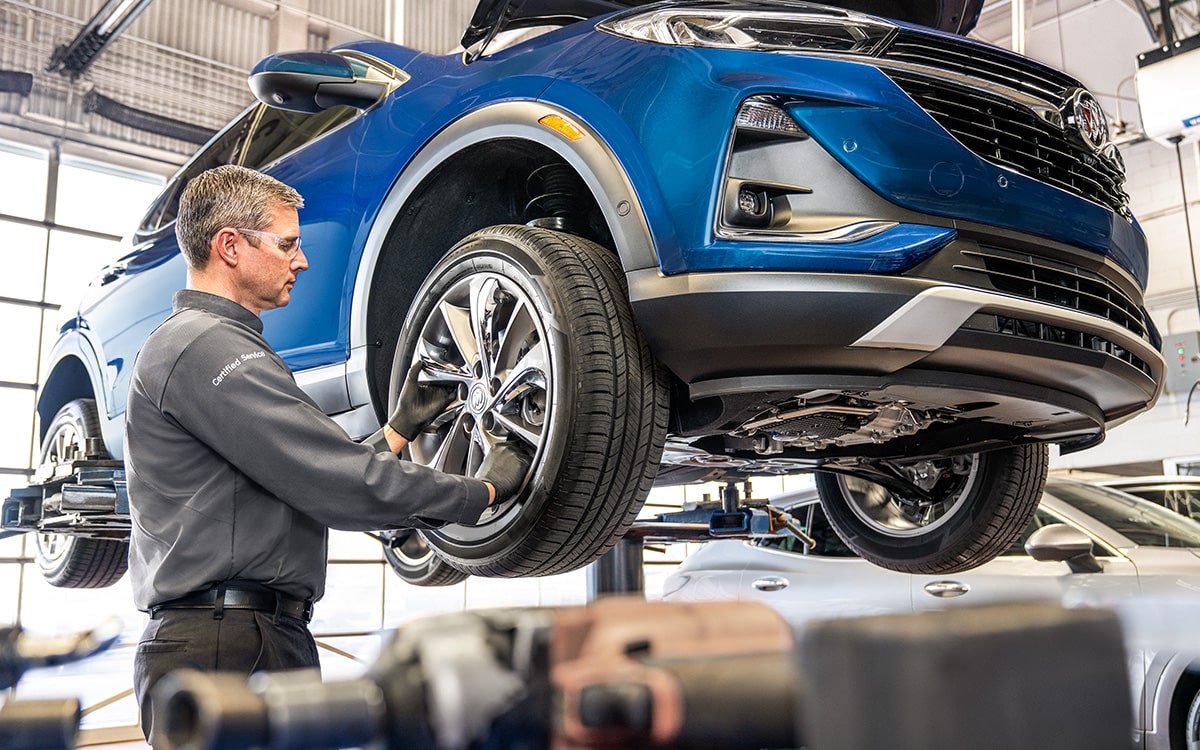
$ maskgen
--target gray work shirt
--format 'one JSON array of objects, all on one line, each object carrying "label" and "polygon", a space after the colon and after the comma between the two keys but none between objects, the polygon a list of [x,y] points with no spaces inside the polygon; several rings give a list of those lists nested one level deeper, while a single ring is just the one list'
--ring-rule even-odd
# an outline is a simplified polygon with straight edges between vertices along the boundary
[{"label": "gray work shirt", "polygon": [[132,527],[129,566],[136,606],[143,609],[235,579],[265,585],[296,599],[319,599],[324,593],[328,528],[358,531],[475,522],[487,505],[488,488],[479,480],[442,473],[395,457],[379,432],[362,443],[355,442],[300,389],[288,367],[263,338],[260,318],[227,298],[186,289],[175,294],[174,313],[146,340],[134,368],[126,412],[125,452]]}]

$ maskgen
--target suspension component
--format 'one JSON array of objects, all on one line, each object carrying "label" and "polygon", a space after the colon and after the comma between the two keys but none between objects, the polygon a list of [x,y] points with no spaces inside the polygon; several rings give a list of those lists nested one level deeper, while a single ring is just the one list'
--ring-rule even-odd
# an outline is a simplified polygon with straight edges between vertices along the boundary
[{"label": "suspension component", "polygon": [[586,188],[576,172],[568,165],[561,163],[549,163],[534,169],[530,174],[526,183],[528,193],[531,197],[524,208],[527,225],[581,234],[581,215],[583,210],[580,204],[580,196],[586,194]]}]

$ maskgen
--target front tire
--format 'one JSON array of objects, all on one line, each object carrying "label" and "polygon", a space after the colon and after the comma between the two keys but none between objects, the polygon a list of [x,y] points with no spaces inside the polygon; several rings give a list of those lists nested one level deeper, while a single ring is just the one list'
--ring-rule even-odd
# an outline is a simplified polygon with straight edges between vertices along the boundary
[{"label": "front tire", "polygon": [[[64,588],[101,588],[117,583],[127,570],[128,542],[122,540],[98,539],[39,531],[36,543],[35,560],[44,578],[53,586]],[[93,399],[77,399],[67,403],[58,411],[47,430],[41,449],[40,465],[64,463],[85,456],[88,438],[101,439],[97,408]]]},{"label": "front tire", "polygon": [[1021,445],[994,451],[954,457],[882,462],[875,468],[884,469],[925,490],[926,497],[911,496],[857,476],[828,472],[817,473],[816,483],[827,518],[843,541],[858,555],[881,567],[908,573],[937,574],[960,572],[982,565],[1008,548],[1022,533],[1039,504],[1048,468],[1048,448],[1043,445]]},{"label": "front tire", "polygon": [[413,460],[448,472],[473,476],[492,446],[509,438],[522,442],[535,458],[524,488],[514,497],[487,509],[476,525],[451,525],[421,532],[440,557],[462,572],[493,577],[552,575],[585,566],[611,548],[631,526],[653,483],[665,438],[668,403],[666,372],[656,364],[633,319],[622,269],[612,252],[592,242],[559,232],[524,226],[496,226],[476,232],[459,243],[431,272],[407,315],[393,363],[390,405],[395,406],[400,383],[414,358],[425,361],[425,378],[459,389],[459,399],[408,447]]}]

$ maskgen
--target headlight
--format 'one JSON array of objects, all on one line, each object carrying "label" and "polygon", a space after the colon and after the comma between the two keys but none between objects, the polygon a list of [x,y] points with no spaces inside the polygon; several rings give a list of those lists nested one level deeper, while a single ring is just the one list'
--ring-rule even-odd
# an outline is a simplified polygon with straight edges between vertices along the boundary
[{"label": "headlight", "polygon": [[871,55],[878,51],[895,31],[895,26],[877,19],[848,11],[797,4],[792,10],[759,9],[747,10],[700,8],[670,8],[619,16],[598,24],[597,28],[623,37],[668,45],[765,51],[795,51]]}]

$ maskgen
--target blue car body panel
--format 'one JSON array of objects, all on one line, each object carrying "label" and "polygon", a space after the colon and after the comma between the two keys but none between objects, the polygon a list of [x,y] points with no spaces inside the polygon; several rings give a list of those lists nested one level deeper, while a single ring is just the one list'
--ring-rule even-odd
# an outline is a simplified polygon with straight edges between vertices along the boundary
[{"label": "blue car body panel", "polygon": [[[381,42],[360,42],[343,47],[392,64],[410,77],[389,96],[360,116],[262,168],[298,189],[307,202],[299,214],[310,271],[301,274],[289,306],[263,314],[266,337],[296,372],[349,362],[355,347],[356,301],[365,295],[363,270],[375,261],[370,241],[379,235],[390,195],[400,190],[407,168],[424,158],[429,144],[459,121],[502,103],[534,103],[564,113],[604,145],[617,172],[632,185],[661,277],[737,272],[885,276],[902,274],[930,260],[974,226],[1021,232],[1029,243],[1039,237],[1113,263],[1144,289],[1147,275],[1146,241],[1137,223],[1110,209],[981,158],[944,129],[868,58],[679,47],[635,41],[595,29],[596,20],[577,23],[469,63],[460,55],[433,55]],[[758,96],[779,97],[796,124],[864,188],[911,217],[861,239],[842,241],[731,239],[718,234],[721,185],[733,144],[734,120],[745,100]],[[76,334],[85,336],[103,360],[103,398],[109,420],[120,421],[130,368],[143,339],[169,313],[170,295],[185,284],[185,266],[169,229],[144,238],[117,280],[94,287],[80,309]],[[345,408],[360,406],[348,395]],[[648,270],[626,264],[628,273]],[[394,310],[402,318],[407,303]]]}]

